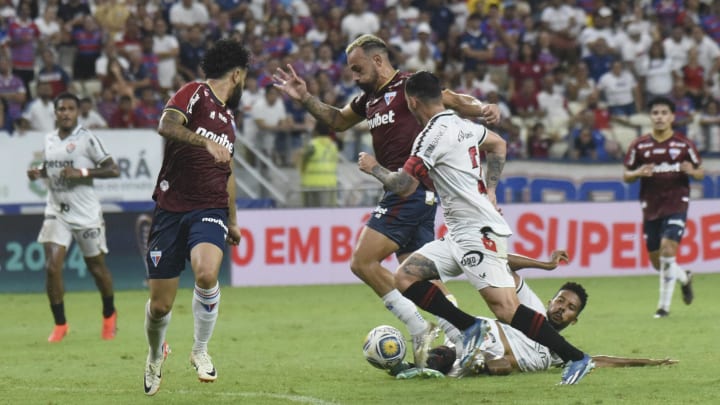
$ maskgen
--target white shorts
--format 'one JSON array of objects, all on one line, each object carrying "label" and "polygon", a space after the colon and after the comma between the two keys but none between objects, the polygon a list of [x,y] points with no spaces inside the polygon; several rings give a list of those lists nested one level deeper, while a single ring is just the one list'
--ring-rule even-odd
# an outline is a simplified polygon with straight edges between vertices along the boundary
[{"label": "white shorts", "polygon": [[514,279],[507,265],[507,238],[491,235],[491,240],[495,242],[496,252],[491,251],[486,248],[482,241],[481,235],[475,235],[464,239],[462,245],[454,242],[447,237],[427,243],[416,252],[433,261],[442,281],[465,274],[469,282],[478,290],[488,287],[502,287],[515,288]]},{"label": "white shorts", "polygon": [[74,238],[84,257],[94,257],[99,255],[108,253],[105,231],[105,225],[102,221],[99,226],[77,229],[73,229],[65,222],[57,218],[45,218],[37,240],[40,243],[54,243],[63,246],[67,249]]}]

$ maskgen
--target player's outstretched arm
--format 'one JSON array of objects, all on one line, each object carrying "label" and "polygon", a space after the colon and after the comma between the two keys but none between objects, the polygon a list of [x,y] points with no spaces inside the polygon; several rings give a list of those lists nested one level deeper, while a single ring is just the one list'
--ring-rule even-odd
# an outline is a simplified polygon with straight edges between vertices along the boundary
[{"label": "player's outstretched arm", "polygon": [[459,114],[463,116],[474,117],[479,117],[483,119],[486,124],[494,125],[500,122],[500,112],[499,107],[495,104],[487,104],[470,95],[460,94],[448,89],[444,89],[442,93],[442,100],[445,107],[455,110]]},{"label": "player's outstretched arm", "polygon": [[596,355],[598,356],[591,356],[597,368],[605,367],[603,368],[618,367],[638,367],[649,366],[670,365],[675,364],[679,361],[667,358],[665,359],[655,359],[633,358],[616,357],[614,356]]},{"label": "player's outstretched arm", "polygon": [[324,123],[337,131],[342,131],[347,130],[361,121],[362,117],[356,114],[351,108],[349,104],[340,109],[322,102],[319,98],[314,96],[308,92],[306,82],[297,75],[292,66],[287,64],[287,72],[279,67],[273,75],[274,86],[293,99],[300,102],[316,119]]},{"label": "player's outstretched arm", "polygon": [[61,177],[70,179],[89,178],[115,178],[120,176],[120,172],[118,166],[111,157],[110,157],[101,162],[100,166],[95,168],[83,168],[65,167],[60,173]]},{"label": "player's outstretched arm", "polygon": [[381,181],[387,190],[391,191],[403,197],[412,194],[418,186],[419,181],[405,171],[396,172],[392,172],[378,164],[374,156],[361,152],[358,159],[358,165],[360,170],[371,175]]},{"label": "player's outstretched arm", "polygon": [[516,271],[527,268],[536,268],[549,271],[556,269],[560,262],[568,263],[569,257],[567,252],[563,250],[557,250],[552,252],[551,257],[549,261],[541,261],[521,255],[508,253],[508,265],[512,271]]}]

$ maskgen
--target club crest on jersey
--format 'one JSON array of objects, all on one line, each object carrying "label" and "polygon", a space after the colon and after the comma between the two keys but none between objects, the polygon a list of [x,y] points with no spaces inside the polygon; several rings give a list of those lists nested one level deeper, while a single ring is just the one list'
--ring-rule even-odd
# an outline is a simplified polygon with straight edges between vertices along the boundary
[{"label": "club crest on jersey", "polygon": [[674,148],[670,148],[668,151],[669,154],[672,159],[674,160],[680,155],[681,151],[680,149]]},{"label": "club crest on jersey", "polygon": [[386,105],[390,105],[396,96],[397,92],[393,91],[394,92],[388,92],[384,94],[384,98]]},{"label": "club crest on jersey", "polygon": [[67,153],[71,153],[76,149],[76,145],[73,143],[69,143],[66,147],[66,151]]},{"label": "club crest on jersey", "polygon": [[149,252],[150,257],[155,267],[157,268],[157,266],[160,260],[162,255],[162,251],[156,250],[154,250]]}]

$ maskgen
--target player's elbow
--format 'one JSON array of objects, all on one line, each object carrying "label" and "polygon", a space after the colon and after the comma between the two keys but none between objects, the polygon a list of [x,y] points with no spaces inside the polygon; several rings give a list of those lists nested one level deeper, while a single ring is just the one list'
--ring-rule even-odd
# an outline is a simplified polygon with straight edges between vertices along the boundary
[{"label": "player's elbow", "polygon": [[109,173],[108,177],[113,178],[121,177],[120,176],[120,171],[119,166],[115,163],[114,163],[107,169],[109,169]]}]

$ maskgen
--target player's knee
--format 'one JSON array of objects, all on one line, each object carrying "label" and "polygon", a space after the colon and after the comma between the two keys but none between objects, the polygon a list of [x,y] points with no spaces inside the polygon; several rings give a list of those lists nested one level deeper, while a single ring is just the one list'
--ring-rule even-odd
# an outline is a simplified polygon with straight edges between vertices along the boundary
[{"label": "player's knee", "polygon": [[161,318],[165,316],[170,312],[172,308],[172,304],[167,302],[155,301],[157,302],[151,302],[150,307],[150,314],[152,318],[157,319]]},{"label": "player's knee", "polygon": [[371,265],[369,261],[365,258],[360,255],[353,254],[351,260],[350,267],[352,272],[358,277],[362,278],[371,270]]},{"label": "player's knee", "polygon": [[62,275],[63,262],[57,263],[56,261],[48,260],[45,263],[45,270],[48,277],[61,277]]},{"label": "player's knee", "polygon": [[197,269],[195,273],[195,282],[198,287],[205,289],[209,289],[215,287],[217,284],[217,273],[212,269]]}]

